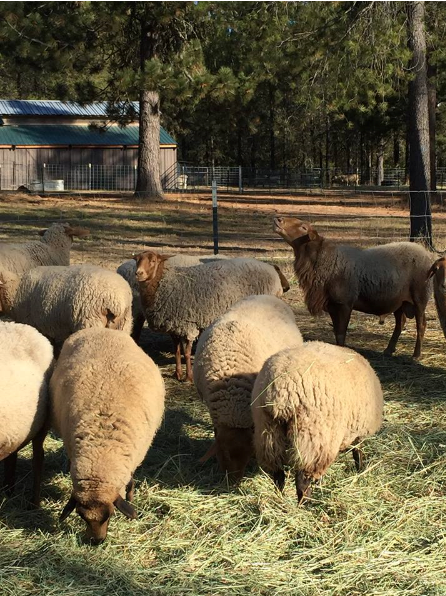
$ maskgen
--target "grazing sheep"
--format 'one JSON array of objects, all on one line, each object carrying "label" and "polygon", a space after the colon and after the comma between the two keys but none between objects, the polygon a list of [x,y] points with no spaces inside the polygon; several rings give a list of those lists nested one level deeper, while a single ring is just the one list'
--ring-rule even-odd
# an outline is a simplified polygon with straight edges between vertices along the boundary
[{"label": "grazing sheep", "polygon": [[78,227],[72,227],[68,224],[57,223],[50,226],[48,229],[40,231],[41,239],[39,240],[22,243],[0,243],[0,273],[7,272],[14,273],[20,277],[25,272],[37,266],[54,265],[70,265],[70,250],[74,236],[83,237],[89,234],[88,230]]},{"label": "grazing sheep", "polygon": [[[282,491],[285,481],[284,466],[291,465],[295,472],[296,489],[299,502],[308,494],[311,480],[321,478],[340,452],[358,443],[363,437],[376,433],[381,428],[383,412],[383,395],[379,380],[367,360],[352,350],[316,341],[305,343],[301,347],[284,350],[274,355],[267,360],[257,377],[252,394],[252,412],[255,430],[254,438],[255,450],[259,464],[271,473],[278,488]],[[354,446],[353,454],[357,470],[362,466],[362,451]]]},{"label": "grazing sheep", "polygon": [[[117,269],[117,273],[121,275],[129,284],[132,290],[133,299],[132,304],[133,326],[132,337],[138,344],[145,320],[141,304],[139,288],[139,284],[136,278],[136,263],[134,259],[123,262]],[[198,265],[204,263],[222,259],[227,259],[228,257],[221,255],[197,256],[180,254],[167,258],[167,263],[171,266],[182,267],[186,267]]]},{"label": "grazing sheep", "polygon": [[331,315],[337,345],[344,345],[346,333],[352,310],[363,312],[380,316],[393,313],[395,317],[395,328],[385,353],[393,354],[406,317],[416,319],[417,337],[413,357],[419,359],[426,326],[425,309],[430,295],[430,285],[425,281],[433,260],[432,254],[419,244],[407,242],[397,242],[367,249],[339,244],[326,240],[308,223],[292,217],[282,217],[274,219],[274,229],[293,248],[295,257],[294,269],[305,296],[305,302],[311,315],[319,315],[324,311]]},{"label": "grazing sheep", "polygon": [[167,257],[151,251],[146,251],[135,257],[137,265],[136,277],[139,281],[141,300],[145,316],[149,326],[154,331],[162,331],[170,334],[175,344],[176,368],[176,376],[179,381],[182,377],[181,362],[181,344],[185,341],[186,379],[192,382],[191,348],[193,342],[205,328],[242,298],[255,294],[269,294],[279,296],[283,294],[280,278],[273,267],[254,259],[244,259],[238,258],[213,262],[186,268],[165,266]]},{"label": "grazing sheep", "polygon": [[0,288],[0,308],[9,314],[15,321],[32,325],[51,340],[59,342],[78,330],[90,327],[105,327],[123,330],[130,334],[132,326],[131,308],[132,304],[132,294],[128,283],[120,276],[114,272],[93,265],[74,265],[68,266],[37,267],[25,273],[20,280],[9,277]]},{"label": "grazing sheep", "polygon": [[428,274],[428,280],[433,276],[434,298],[437,312],[443,332],[446,338],[446,257],[441,257],[434,262]]},{"label": "grazing sheep", "polygon": [[198,341],[193,369],[195,385],[200,396],[206,403],[209,409],[215,432],[215,450],[221,469],[236,480],[242,477],[246,466],[253,453],[253,424],[250,405],[252,390],[256,376],[267,358],[278,351],[288,347],[298,346],[302,344],[302,337],[296,324],[293,312],[282,300],[273,296],[259,295],[249,297],[237,303],[205,330]]},{"label": "grazing sheep", "polygon": [[92,544],[99,544],[105,539],[110,518],[116,508],[130,519],[136,518],[136,513],[131,503],[134,489],[133,472],[142,462],[160,424],[163,416],[165,391],[162,376],[156,365],[128,335],[121,331],[94,328],[80,331],[72,336],[65,342],[50,382],[51,409],[53,427],[62,438],[70,461],[70,469],[73,485],[72,494],[61,515],[61,522],[75,509],[87,524],[87,537]]},{"label": "grazing sheep", "polygon": [[0,394],[0,461],[4,459],[5,475],[5,486],[8,493],[12,493],[15,482],[15,471],[18,451],[32,440],[33,447],[33,495],[32,502],[35,507],[39,507],[41,477],[44,453],[43,444],[46,434],[46,427],[48,400],[48,380],[53,358],[53,350],[50,342],[35,329],[29,326],[10,322],[0,322],[0,372],[2,383],[2,390]]}]

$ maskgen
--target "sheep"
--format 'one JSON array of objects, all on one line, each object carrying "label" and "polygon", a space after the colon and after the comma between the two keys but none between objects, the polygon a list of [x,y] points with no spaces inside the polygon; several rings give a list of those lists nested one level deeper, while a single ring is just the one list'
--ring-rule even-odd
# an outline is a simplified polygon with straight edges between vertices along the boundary
[{"label": "sheep", "polygon": [[[136,278],[136,263],[133,258],[121,264],[117,269],[117,273],[121,275],[129,284],[132,290],[133,298],[132,304],[133,326],[132,337],[138,344],[145,320],[141,304],[139,290],[139,284]],[[168,264],[172,266],[181,267],[187,267],[222,259],[227,259],[228,257],[221,255],[198,256],[178,254],[168,258]]]},{"label": "sheep", "polygon": [[284,465],[290,465],[294,470],[298,501],[309,495],[311,481],[322,477],[340,452],[354,445],[353,454],[357,470],[361,469],[363,461],[362,452],[357,445],[365,436],[375,434],[381,428],[383,412],[383,395],[378,377],[366,359],[350,349],[315,341],[305,343],[300,347],[283,350],[270,357],[265,363],[255,382],[252,395],[252,414],[255,428],[254,437],[255,451],[259,464],[272,474],[276,486],[282,491],[285,483]]},{"label": "sheep", "polygon": [[428,279],[433,278],[434,298],[437,312],[442,329],[442,330],[446,338],[446,257],[443,256],[435,261],[432,265],[428,275]]},{"label": "sheep", "polygon": [[150,357],[123,331],[101,328],[82,329],[65,341],[50,382],[51,418],[53,428],[62,439],[70,461],[70,470],[73,486],[72,493],[59,518],[63,522],[75,508],[87,525],[86,537],[92,545],[100,544],[106,537],[110,518],[115,508],[130,519],[136,519],[136,512],[130,502],[133,498],[134,486],[133,473],[143,460],[161,423],[164,410],[165,387],[160,371]]},{"label": "sheep", "polygon": [[[233,306],[205,330],[198,341],[193,368],[194,381],[198,394],[206,403],[209,409],[215,432],[215,450],[221,469],[236,481],[242,477],[246,466],[253,453],[253,424],[250,406],[252,390],[256,376],[267,358],[281,349],[301,345],[303,340],[295,321],[293,310],[280,299],[273,296],[263,295],[255,295],[244,299]],[[204,455],[203,462],[208,458]],[[213,448],[207,453],[213,453]]]},{"label": "sheep", "polygon": [[32,241],[24,243],[0,243],[0,273],[6,272],[10,272],[20,276],[27,271],[37,266],[54,265],[70,265],[70,250],[74,236],[83,237],[89,235],[89,231],[83,228],[77,227],[72,227],[68,224],[57,223],[52,225],[47,229],[40,231],[41,240]]},{"label": "sheep", "polygon": [[132,294],[128,283],[116,273],[97,266],[87,265],[73,265],[67,267],[61,266],[37,267],[25,273],[20,280],[10,275],[0,288],[0,308],[8,314],[15,321],[32,325],[54,342],[62,342],[71,334],[81,329],[89,327],[105,327],[123,330],[130,334],[132,326],[131,308],[132,304]]},{"label": "sheep", "polygon": [[343,346],[352,310],[378,315],[394,314],[395,320],[394,332],[384,353],[389,355],[394,352],[406,318],[416,318],[417,337],[413,357],[420,358],[423,339],[426,327],[425,309],[430,295],[430,285],[425,281],[432,262],[432,254],[419,244],[407,242],[397,242],[366,249],[334,243],[325,239],[308,223],[292,217],[274,218],[274,230],[293,248],[295,257],[294,268],[299,282],[303,290],[307,307],[312,315],[320,315],[323,311],[328,312],[332,320],[337,345]]},{"label": "sheep", "polygon": [[191,348],[193,342],[205,328],[242,298],[254,294],[269,294],[281,297],[283,291],[279,276],[271,265],[252,259],[239,258],[208,263],[187,268],[165,266],[167,257],[151,251],[147,251],[135,256],[137,265],[136,276],[139,282],[141,300],[145,316],[149,326],[154,331],[163,331],[170,334],[175,344],[176,376],[179,381],[182,377],[181,362],[181,346],[185,342],[186,380],[192,382]]},{"label": "sheep", "polygon": [[44,454],[43,445],[47,430],[48,382],[53,360],[53,350],[50,342],[35,329],[27,325],[1,321],[0,326],[0,371],[2,382],[2,388],[0,400],[0,460],[4,460],[6,492],[12,494],[15,481],[15,471],[18,451],[32,440],[33,447],[33,492],[32,503],[35,507],[39,507],[41,478]]}]

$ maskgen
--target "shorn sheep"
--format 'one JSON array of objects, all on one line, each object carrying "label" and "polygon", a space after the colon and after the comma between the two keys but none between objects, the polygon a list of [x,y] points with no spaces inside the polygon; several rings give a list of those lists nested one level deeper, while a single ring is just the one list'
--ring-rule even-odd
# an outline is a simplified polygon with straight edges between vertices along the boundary
[{"label": "shorn sheep", "polygon": [[[133,299],[132,306],[133,324],[132,337],[138,344],[145,319],[141,304],[139,288],[139,284],[136,278],[136,263],[134,259],[130,259],[121,264],[117,269],[117,273],[123,277],[129,284],[132,290]],[[182,267],[186,267],[198,265],[204,263],[227,258],[226,256],[220,255],[211,255],[199,256],[178,254],[167,258],[167,263],[171,266]]]},{"label": "shorn sheep", "polygon": [[0,370],[2,385],[0,396],[0,460],[4,460],[5,476],[4,485],[8,494],[12,493],[15,482],[15,473],[18,451],[32,440],[33,448],[33,493],[32,502],[35,507],[39,507],[41,477],[44,453],[43,444],[47,429],[48,389],[48,377],[50,373],[53,359],[53,350],[50,342],[32,327],[11,322],[0,322]]},{"label": "shorn sheep", "polygon": [[[300,347],[281,351],[268,359],[257,377],[252,394],[252,412],[255,430],[254,442],[258,463],[271,474],[278,488],[283,491],[285,480],[284,466],[289,465],[294,469],[298,501],[309,495],[311,481],[322,477],[339,452],[356,445],[364,437],[375,433],[381,428],[383,412],[383,395],[378,377],[365,359],[354,351],[322,342],[309,342]],[[362,466],[362,453],[358,447],[353,447],[353,454],[357,470]]]},{"label": "shorn sheep", "polygon": [[323,311],[328,312],[332,320],[337,344],[343,346],[352,310],[382,316],[393,312],[395,319],[395,328],[385,352],[391,355],[394,351],[407,317],[416,319],[417,336],[413,357],[419,359],[426,326],[425,310],[430,294],[430,284],[425,282],[433,260],[433,255],[419,244],[407,242],[398,242],[367,249],[339,244],[325,239],[308,223],[292,217],[280,217],[274,219],[274,230],[293,248],[295,257],[294,269],[305,296],[305,302],[311,315],[320,315]]},{"label": "shorn sheep", "polygon": [[[64,341],[71,334],[82,329],[95,326],[123,330],[130,334],[132,326],[132,294],[128,283],[116,273],[94,265],[75,265],[69,266],[37,267],[25,273],[20,280],[9,278],[0,288],[0,303],[2,310],[8,313],[15,321],[32,325],[51,340],[58,342]],[[9,293],[13,295],[12,301]]]},{"label": "shorn sheep", "polygon": [[160,371],[154,363],[130,337],[121,331],[94,328],[80,331],[72,336],[65,342],[50,382],[52,424],[63,440],[70,462],[70,469],[73,485],[72,494],[61,515],[62,522],[75,508],[87,525],[87,539],[93,544],[100,544],[106,537],[110,518],[115,508],[132,520],[137,517],[131,502],[134,490],[133,473],[143,460],[162,419],[164,408],[164,384]]},{"label": "shorn sheep", "polygon": [[187,268],[166,266],[167,257],[151,251],[146,251],[135,257],[137,266],[136,275],[139,282],[141,299],[144,313],[149,326],[152,330],[170,333],[175,345],[176,376],[179,381],[182,377],[181,362],[181,349],[183,344],[186,364],[186,379],[192,381],[191,351],[193,342],[205,328],[242,298],[255,294],[269,294],[281,297],[283,290],[279,276],[273,266],[253,259],[238,258],[207,263]]},{"label": "shorn sheep", "polygon": [[215,451],[221,469],[236,481],[242,477],[246,466],[254,451],[253,440],[253,424],[250,405],[251,401],[251,394],[255,379],[266,359],[281,349],[301,345],[303,340],[295,321],[293,310],[279,298],[272,296],[261,295],[249,297],[237,303],[202,333],[197,345],[193,369],[195,385],[198,393],[209,409],[215,432],[215,447],[208,451],[209,456]]},{"label": "shorn sheep", "polygon": [[83,228],[77,227],[73,227],[68,224],[57,223],[52,225],[47,229],[40,231],[41,239],[22,243],[0,243],[0,275],[4,272],[14,273],[20,277],[23,273],[37,266],[54,265],[70,265],[70,250],[74,237],[84,237],[89,235],[89,231]]}]

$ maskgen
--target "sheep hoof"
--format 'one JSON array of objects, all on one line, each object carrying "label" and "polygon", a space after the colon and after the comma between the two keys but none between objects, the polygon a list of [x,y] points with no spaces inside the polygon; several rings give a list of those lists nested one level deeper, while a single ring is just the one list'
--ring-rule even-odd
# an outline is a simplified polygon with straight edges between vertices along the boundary
[{"label": "sheep hoof", "polygon": [[354,447],[352,451],[353,456],[357,472],[359,472],[363,469],[364,465],[364,456],[363,452],[360,448],[356,447]]}]

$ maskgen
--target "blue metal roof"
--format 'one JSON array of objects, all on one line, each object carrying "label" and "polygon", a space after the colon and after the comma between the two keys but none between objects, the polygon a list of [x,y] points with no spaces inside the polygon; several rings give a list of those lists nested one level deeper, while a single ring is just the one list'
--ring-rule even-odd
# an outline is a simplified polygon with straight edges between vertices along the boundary
[{"label": "blue metal roof", "polygon": [[[0,126],[0,145],[30,146],[37,145],[74,146],[99,145],[106,146],[114,145],[127,146],[131,145],[135,146],[139,144],[139,126],[128,126],[124,128],[117,126],[112,126],[103,131],[86,126],[47,124],[41,125],[23,125],[19,126],[9,125]],[[176,145],[175,140],[161,127],[160,136],[160,145]]]},{"label": "blue metal roof", "polygon": [[[75,102],[63,102],[59,100],[0,100],[0,115],[7,116],[27,116],[31,115],[42,116],[57,116],[80,117],[107,117],[107,102],[95,102],[84,106]],[[132,102],[134,108],[137,114],[139,111],[139,102]]]}]

